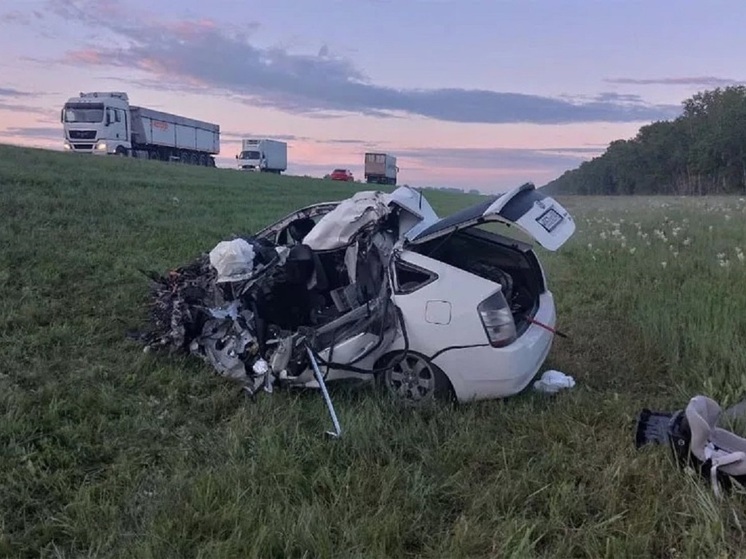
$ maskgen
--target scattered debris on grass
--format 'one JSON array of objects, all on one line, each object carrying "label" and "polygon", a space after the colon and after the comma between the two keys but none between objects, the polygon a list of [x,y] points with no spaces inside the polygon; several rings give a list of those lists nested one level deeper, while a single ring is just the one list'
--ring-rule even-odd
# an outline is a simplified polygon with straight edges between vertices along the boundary
[{"label": "scattered debris on grass", "polygon": [[668,445],[672,450],[675,460],[680,467],[690,466],[705,478],[710,480],[716,496],[720,497],[720,488],[729,489],[734,481],[743,484],[746,480],[746,439],[719,425],[722,419],[738,419],[744,412],[744,402],[736,405],[723,412],[720,406],[712,399],[702,395],[697,395],[691,399],[685,408],[674,412],[654,412],[648,409],[643,409],[638,418],[635,443],[638,449],[647,444]]},{"label": "scattered debris on grass", "polygon": [[575,381],[573,377],[556,370],[548,370],[543,373],[540,379],[534,382],[533,386],[535,390],[546,393],[553,394],[558,392],[563,389],[568,389],[575,386]]}]

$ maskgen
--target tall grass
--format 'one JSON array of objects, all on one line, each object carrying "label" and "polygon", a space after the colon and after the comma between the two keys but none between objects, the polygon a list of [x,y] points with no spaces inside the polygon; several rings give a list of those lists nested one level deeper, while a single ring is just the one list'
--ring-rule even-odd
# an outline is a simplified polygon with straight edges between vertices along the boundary
[{"label": "tall grass", "polygon": [[[546,365],[575,376],[576,388],[552,398],[528,391],[511,399],[417,411],[401,409],[373,389],[335,388],[332,393],[346,435],[338,441],[323,438],[329,419],[318,392],[280,392],[250,400],[197,360],[146,354],[124,334],[142,323],[147,282],[137,268],[163,270],[184,263],[232,233],[250,232],[302,205],[349,196],[356,187],[308,179],[247,175],[238,172],[0,147],[0,554],[15,557],[657,557],[738,556],[743,544],[743,498],[739,493],[715,502],[707,484],[675,468],[663,448],[633,449],[634,418],[641,408],[678,409],[699,392],[727,404],[744,397],[746,299],[743,286],[746,204],[738,198],[564,198],[579,224],[576,236],[555,255],[540,250],[568,340],[558,339]],[[469,204],[473,198],[434,193],[427,196],[441,214]]]}]

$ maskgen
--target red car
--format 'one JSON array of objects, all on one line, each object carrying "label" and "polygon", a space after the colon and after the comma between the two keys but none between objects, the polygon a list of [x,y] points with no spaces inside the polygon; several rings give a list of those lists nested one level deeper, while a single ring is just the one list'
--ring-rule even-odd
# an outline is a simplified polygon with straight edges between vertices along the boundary
[{"label": "red car", "polygon": [[335,169],[330,175],[331,180],[343,181],[347,181],[349,182],[354,181],[354,177],[350,170],[346,169]]}]

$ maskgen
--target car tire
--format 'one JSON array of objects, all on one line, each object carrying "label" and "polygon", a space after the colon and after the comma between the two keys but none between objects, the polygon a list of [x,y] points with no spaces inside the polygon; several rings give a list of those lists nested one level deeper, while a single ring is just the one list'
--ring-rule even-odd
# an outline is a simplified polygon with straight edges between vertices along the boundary
[{"label": "car tire", "polygon": [[453,401],[454,395],[451,383],[443,371],[424,356],[410,351],[402,358],[402,351],[387,356],[383,362],[387,368],[377,376],[379,383],[399,402],[407,406],[418,407],[430,404],[438,400],[445,401]]},{"label": "car tire", "polygon": [[118,146],[115,151],[115,155],[119,157],[127,157],[128,155],[127,150],[122,146]]}]

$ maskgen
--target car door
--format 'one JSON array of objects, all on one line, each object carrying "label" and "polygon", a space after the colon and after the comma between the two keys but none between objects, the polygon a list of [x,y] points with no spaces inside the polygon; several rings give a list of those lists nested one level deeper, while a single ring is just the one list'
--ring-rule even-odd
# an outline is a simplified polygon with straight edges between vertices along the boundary
[{"label": "car door", "polygon": [[531,183],[526,183],[506,193],[489,197],[484,201],[450,215],[422,229],[412,229],[406,236],[410,244],[423,243],[481,223],[498,222],[516,226],[535,240],[543,247],[551,251],[557,250],[572,236],[576,228],[575,222],[569,212],[550,196],[538,189]]}]

